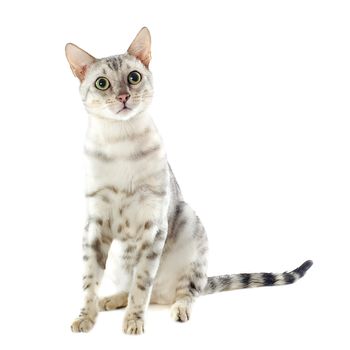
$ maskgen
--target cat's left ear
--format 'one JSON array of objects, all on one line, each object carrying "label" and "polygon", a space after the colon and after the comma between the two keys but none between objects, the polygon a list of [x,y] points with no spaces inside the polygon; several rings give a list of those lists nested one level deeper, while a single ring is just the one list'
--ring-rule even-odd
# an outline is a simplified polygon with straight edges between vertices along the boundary
[{"label": "cat's left ear", "polygon": [[134,56],[138,59],[148,68],[151,58],[151,37],[148,28],[144,27],[143,27],[136,36],[127,51],[129,54]]},{"label": "cat's left ear", "polygon": [[68,43],[65,48],[66,56],[71,68],[74,75],[79,78],[80,81],[83,81],[85,77],[86,73],[87,70],[90,65],[96,61],[96,59],[91,55],[77,46],[71,43]]}]

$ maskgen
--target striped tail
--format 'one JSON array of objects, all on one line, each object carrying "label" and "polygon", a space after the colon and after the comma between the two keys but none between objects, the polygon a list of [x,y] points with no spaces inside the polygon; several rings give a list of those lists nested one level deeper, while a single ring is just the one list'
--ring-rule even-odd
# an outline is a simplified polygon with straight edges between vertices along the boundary
[{"label": "striped tail", "polygon": [[302,277],[303,277],[307,270],[312,266],[313,262],[309,260],[300,265],[301,266],[290,272],[278,273],[247,273],[209,277],[208,278],[207,284],[201,294],[204,295],[218,292],[227,291],[238,289],[250,288],[254,287],[273,286],[291,284],[295,282]]}]

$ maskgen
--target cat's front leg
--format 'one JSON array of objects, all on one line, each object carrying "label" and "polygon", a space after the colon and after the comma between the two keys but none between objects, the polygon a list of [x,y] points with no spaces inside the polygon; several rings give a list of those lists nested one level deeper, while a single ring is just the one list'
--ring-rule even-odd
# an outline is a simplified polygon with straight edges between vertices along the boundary
[{"label": "cat's front leg", "polygon": [[126,334],[140,334],[144,332],[144,315],[149,302],[153,284],[159,265],[166,236],[167,229],[166,225],[161,227],[154,225],[151,228],[147,222],[144,226],[143,238],[138,247],[138,253],[137,262],[135,268],[133,280],[131,285],[126,313],[124,318],[123,329]]},{"label": "cat's front leg", "polygon": [[103,228],[106,226],[102,217],[98,216],[90,216],[88,219],[88,224],[85,231],[83,241],[83,258],[84,264],[83,285],[84,298],[83,299],[83,306],[79,315],[73,322],[70,329],[74,332],[87,332],[94,326],[98,311],[98,305],[97,290],[103,275],[104,270],[108,253],[112,240],[110,233],[104,231]]}]

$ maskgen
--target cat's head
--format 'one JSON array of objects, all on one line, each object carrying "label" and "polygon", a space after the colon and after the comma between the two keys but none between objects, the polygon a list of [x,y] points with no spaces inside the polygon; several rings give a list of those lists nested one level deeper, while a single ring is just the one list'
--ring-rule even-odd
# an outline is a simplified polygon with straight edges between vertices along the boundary
[{"label": "cat's head", "polygon": [[151,40],[149,31],[144,26],[134,39],[126,53],[119,55],[98,59],[89,54],[75,45],[70,43],[66,45],[66,56],[74,75],[80,80],[80,91],[83,103],[89,113],[100,117],[115,120],[129,120],[147,109],[152,99],[153,92],[152,75],[148,68],[151,58]]}]

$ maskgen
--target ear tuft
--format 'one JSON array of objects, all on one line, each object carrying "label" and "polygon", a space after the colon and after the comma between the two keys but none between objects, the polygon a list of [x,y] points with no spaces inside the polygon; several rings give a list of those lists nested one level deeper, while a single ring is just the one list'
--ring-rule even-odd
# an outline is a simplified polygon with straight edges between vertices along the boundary
[{"label": "ear tuft", "polygon": [[65,48],[66,56],[71,68],[74,75],[79,78],[80,81],[83,81],[85,77],[86,73],[87,70],[90,65],[96,61],[96,59],[91,55],[77,46],[71,43],[68,43]]},{"label": "ear tuft", "polygon": [[127,51],[130,55],[132,55],[138,59],[148,68],[151,58],[151,37],[148,28],[144,27],[143,27],[136,36]]}]

